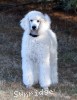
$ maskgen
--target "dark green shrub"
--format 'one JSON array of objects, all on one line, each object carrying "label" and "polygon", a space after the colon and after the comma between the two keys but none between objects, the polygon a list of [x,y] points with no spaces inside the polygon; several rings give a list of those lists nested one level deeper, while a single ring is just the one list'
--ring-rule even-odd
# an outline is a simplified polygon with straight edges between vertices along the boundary
[{"label": "dark green shrub", "polygon": [[[66,4],[64,9],[67,10],[74,10],[76,13],[77,7],[77,0],[68,0],[68,2]],[[67,0],[65,0],[65,1],[66,1]]]},{"label": "dark green shrub", "polygon": [[77,0],[53,0],[56,4],[56,8],[63,9],[67,11],[69,10],[73,10],[73,11],[77,12],[76,9],[77,11]]}]

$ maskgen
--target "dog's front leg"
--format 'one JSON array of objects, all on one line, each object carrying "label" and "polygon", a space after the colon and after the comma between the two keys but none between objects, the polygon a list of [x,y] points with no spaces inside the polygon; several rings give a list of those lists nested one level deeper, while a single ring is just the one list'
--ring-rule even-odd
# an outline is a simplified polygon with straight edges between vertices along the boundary
[{"label": "dog's front leg", "polygon": [[46,58],[46,61],[42,62],[43,61],[40,62],[39,75],[39,82],[41,87],[45,89],[47,89],[51,84],[50,71],[50,62],[48,58],[48,62]]},{"label": "dog's front leg", "polygon": [[33,64],[31,60],[29,59],[23,58],[22,61],[22,66],[23,78],[23,82],[26,86],[28,88],[32,87],[32,86],[34,83],[33,70]]}]

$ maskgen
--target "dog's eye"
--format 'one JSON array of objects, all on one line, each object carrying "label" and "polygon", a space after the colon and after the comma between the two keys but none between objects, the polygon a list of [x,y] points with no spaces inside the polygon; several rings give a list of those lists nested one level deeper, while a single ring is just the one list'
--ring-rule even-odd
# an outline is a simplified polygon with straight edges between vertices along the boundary
[{"label": "dog's eye", "polygon": [[38,19],[37,22],[40,22]]},{"label": "dog's eye", "polygon": [[34,20],[29,20],[32,22]]}]

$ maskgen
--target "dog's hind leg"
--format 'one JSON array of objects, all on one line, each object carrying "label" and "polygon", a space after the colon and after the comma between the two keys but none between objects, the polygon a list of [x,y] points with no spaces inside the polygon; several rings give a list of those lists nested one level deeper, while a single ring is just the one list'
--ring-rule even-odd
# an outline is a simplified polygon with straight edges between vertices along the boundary
[{"label": "dog's hind leg", "polygon": [[52,53],[51,56],[51,60],[50,58],[51,62],[50,64],[51,66],[51,84],[55,85],[56,84],[58,83],[58,74],[57,70],[58,72],[57,59],[57,54],[55,52],[54,56]]},{"label": "dog's hind leg", "polygon": [[38,73],[39,75],[38,71],[39,73],[38,64],[36,63],[34,63],[33,69],[34,81],[34,85],[37,84],[38,84],[38,76],[39,78]]}]

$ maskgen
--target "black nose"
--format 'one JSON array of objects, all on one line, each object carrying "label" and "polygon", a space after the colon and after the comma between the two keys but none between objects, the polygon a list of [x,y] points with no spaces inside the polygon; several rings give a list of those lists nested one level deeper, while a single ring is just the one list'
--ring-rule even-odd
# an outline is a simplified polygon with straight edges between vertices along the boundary
[{"label": "black nose", "polygon": [[36,28],[36,26],[32,26],[32,29],[35,30]]}]

